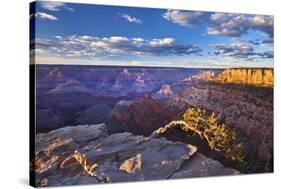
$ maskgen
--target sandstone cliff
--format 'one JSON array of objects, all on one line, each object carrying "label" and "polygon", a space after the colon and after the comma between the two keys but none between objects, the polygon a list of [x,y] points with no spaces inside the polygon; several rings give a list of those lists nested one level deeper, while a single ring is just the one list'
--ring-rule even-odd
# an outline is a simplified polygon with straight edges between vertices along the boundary
[{"label": "sandstone cliff", "polygon": [[[36,139],[36,155],[35,160],[36,186],[54,186],[83,184],[106,183],[116,182],[148,180],[197,177],[204,176],[233,175],[240,174],[235,169],[227,168],[218,162],[206,157],[198,152],[197,147],[180,142],[172,142],[162,138],[136,136],[126,132],[108,135],[105,124],[97,125],[86,125],[71,127],[66,127],[52,131],[47,133],[37,134]],[[74,151],[79,151],[87,160],[87,167],[94,165],[93,176],[89,175],[77,161],[73,157]]]},{"label": "sandstone cliff", "polygon": [[231,69],[227,69],[222,72],[216,76],[210,77],[209,81],[212,81],[222,83],[246,84],[252,85],[265,86],[272,87],[274,78],[273,73],[273,69],[267,68],[235,68]]}]

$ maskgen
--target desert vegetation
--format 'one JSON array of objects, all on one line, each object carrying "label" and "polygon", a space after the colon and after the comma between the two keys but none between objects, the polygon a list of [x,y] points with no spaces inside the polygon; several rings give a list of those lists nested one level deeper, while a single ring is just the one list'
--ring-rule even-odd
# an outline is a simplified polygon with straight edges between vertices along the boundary
[{"label": "desert vegetation", "polygon": [[219,124],[216,116],[214,112],[208,114],[206,110],[197,108],[198,109],[192,108],[188,108],[183,115],[183,118],[180,120],[174,120],[169,123],[163,127],[160,128],[153,132],[152,136],[159,136],[163,134],[172,128],[177,127],[183,131],[189,134],[196,134],[200,136],[200,138],[205,140],[208,144],[211,149],[217,151],[221,152],[226,158],[237,161],[243,161],[244,157],[243,156],[243,145],[236,140],[236,134],[225,126],[225,124]]},{"label": "desert vegetation", "polygon": [[[188,134],[196,134],[200,136],[200,138],[205,140],[208,144],[211,149],[222,153],[226,158],[236,161],[242,162],[244,158],[243,155],[243,147],[242,143],[237,142],[235,132],[231,131],[223,124],[219,124],[216,116],[213,111],[210,115],[205,109],[193,108],[188,108],[183,115],[183,118],[180,120],[174,120],[162,127],[154,131],[150,137],[150,138],[159,137],[170,129],[176,127],[180,128],[180,129]],[[74,159],[76,163],[80,165],[86,174],[92,177],[96,177],[98,179],[102,182],[106,181],[103,179],[100,180],[97,176],[95,170],[98,166],[97,162],[92,164],[87,163],[87,159],[85,155],[76,150],[71,156],[67,158],[62,162],[61,167],[63,167],[65,163],[71,159]]]}]

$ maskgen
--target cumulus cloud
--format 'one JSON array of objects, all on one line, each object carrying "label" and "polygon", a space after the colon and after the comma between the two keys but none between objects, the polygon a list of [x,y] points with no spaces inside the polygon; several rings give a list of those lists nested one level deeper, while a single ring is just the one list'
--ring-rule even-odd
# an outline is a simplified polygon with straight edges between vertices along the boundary
[{"label": "cumulus cloud", "polygon": [[263,32],[267,34],[269,35],[267,36],[273,37],[273,25],[274,21],[273,16],[272,16],[257,15],[253,17],[248,21],[250,21],[251,29],[256,30],[262,31]]},{"label": "cumulus cloud", "polygon": [[268,38],[260,39],[250,40],[248,41],[250,44],[258,46],[259,45],[267,45],[272,46],[273,42],[274,42],[273,38],[267,37]]},{"label": "cumulus cloud", "polygon": [[183,26],[192,28],[193,27],[202,21],[203,21],[204,13],[202,12],[189,11],[173,10],[168,10],[161,16],[167,20],[171,21],[172,22],[180,25]]},{"label": "cumulus cloud", "polygon": [[235,41],[229,44],[216,44],[210,45],[213,49],[214,47],[214,54],[217,55],[221,55],[224,57],[231,57],[237,59],[248,59],[246,60],[252,59],[250,60],[257,58],[273,58],[273,53],[272,51],[260,52],[255,51],[251,43],[249,42],[237,40],[235,40]]},{"label": "cumulus cloud", "polygon": [[104,37],[102,38],[94,36],[79,36],[73,35],[64,37],[60,36],[56,36],[51,39],[39,39],[35,40],[35,48],[38,48],[50,51],[51,54],[55,54],[69,56],[101,57],[122,56],[158,56],[175,55],[179,56],[184,55],[197,54],[201,52],[202,50],[196,46],[191,44],[185,44],[177,43],[174,38],[170,38],[154,39],[148,40],[141,38],[130,38],[119,36]]},{"label": "cumulus cloud", "polygon": [[220,55],[232,57],[244,58],[250,56],[254,54],[254,50],[252,46],[248,43],[239,41],[235,41],[235,42],[228,44],[230,45],[224,44],[215,44],[210,46],[213,47],[214,47],[214,54],[216,55]]},{"label": "cumulus cloud", "polygon": [[249,29],[249,24],[244,22],[247,20],[245,16],[244,15],[232,14],[219,13],[215,13],[210,16],[211,21],[210,22],[210,26],[207,27],[207,33],[210,35],[216,35],[235,36],[241,36],[239,35],[246,33]]},{"label": "cumulus cloud", "polygon": [[143,23],[142,20],[139,19],[134,17],[127,14],[120,14],[120,17],[131,23],[142,24]]},{"label": "cumulus cloud", "polygon": [[248,42],[253,45],[260,45],[261,44],[260,40],[256,39],[258,40],[249,40]]},{"label": "cumulus cloud", "polygon": [[175,43],[175,39],[173,38],[164,38],[162,39],[153,39],[150,41],[149,42],[150,46],[155,47],[167,46],[172,45]]},{"label": "cumulus cloud", "polygon": [[273,38],[267,38],[269,39],[264,39],[262,42],[262,44],[272,44],[274,42]]},{"label": "cumulus cloud", "polygon": [[215,13],[210,16],[209,26],[208,24],[207,29],[207,34],[212,35],[222,35],[226,36],[239,37],[244,34],[248,33],[250,30],[259,31],[260,31],[266,34],[270,37],[273,37],[273,17],[271,16],[257,15],[254,16],[238,14],[222,13]]},{"label": "cumulus cloud", "polygon": [[40,2],[39,2],[41,7],[44,9],[51,11],[59,11],[63,9],[65,10],[74,11],[74,9],[67,6],[66,3],[62,2],[58,2],[46,1],[42,1]]},{"label": "cumulus cloud", "polygon": [[246,34],[251,30],[255,31],[259,31],[265,33],[269,38],[273,38],[273,16],[263,15],[248,15],[244,14],[222,13],[215,13],[211,14],[206,12],[191,11],[171,10],[167,10],[162,16],[167,20],[180,25],[186,27],[192,28],[201,25],[206,25],[206,33],[209,35],[219,35],[235,37],[239,37],[244,34]]},{"label": "cumulus cloud", "polygon": [[55,21],[59,19],[53,15],[42,12],[38,12],[36,13],[30,16],[32,17],[30,18],[35,17],[41,19]]}]

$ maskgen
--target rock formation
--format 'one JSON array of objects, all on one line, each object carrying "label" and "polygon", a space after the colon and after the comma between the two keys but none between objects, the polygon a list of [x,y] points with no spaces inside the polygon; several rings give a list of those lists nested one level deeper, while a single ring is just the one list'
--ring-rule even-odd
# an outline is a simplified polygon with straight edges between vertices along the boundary
[{"label": "rock formation", "polygon": [[210,80],[211,81],[222,83],[227,83],[246,84],[272,87],[273,85],[273,69],[267,68],[233,68],[231,69],[227,69],[222,72],[216,76],[211,77]]},{"label": "rock formation", "polygon": [[162,85],[161,89],[152,95],[153,98],[155,99],[164,100],[172,96],[177,95],[181,93],[187,89],[197,84],[201,81],[206,81],[210,78],[214,76],[214,72],[209,70],[205,71],[200,71],[197,73],[189,77],[184,78],[184,79],[171,84],[168,84]]},{"label": "rock formation", "polygon": [[165,105],[161,102],[157,100],[153,99],[147,94],[143,97],[132,100],[122,100],[117,103],[113,110],[111,119],[107,121],[108,126],[110,131],[119,124],[119,132],[122,131],[132,132],[133,134],[137,134],[141,135],[148,136],[156,129],[162,126],[167,123],[173,118],[174,112],[168,111],[170,110],[165,109]]},{"label": "rock formation", "polygon": [[273,169],[273,164],[272,160],[273,152],[273,91],[272,87],[261,87],[245,85],[229,84],[222,84],[205,82],[189,88],[184,92],[179,95],[171,97],[166,102],[168,109],[184,110],[189,107],[199,107],[216,113],[219,120],[226,124],[226,126],[237,133],[238,139],[242,141],[245,147],[246,159],[241,170],[248,173],[253,172],[271,172]]},{"label": "rock formation", "polygon": [[[108,135],[105,124],[97,125],[84,125],[73,127],[65,127],[46,133],[37,134],[36,139],[35,169],[36,173],[36,186],[54,186],[83,184],[106,183],[117,182],[180,178],[186,178],[202,176],[233,175],[240,174],[236,170],[224,167],[218,162],[206,157],[198,152],[197,147],[180,142],[173,142],[169,141],[164,138],[159,138],[136,136],[126,132]],[[73,157],[75,151],[80,152],[87,161],[87,166],[95,165],[93,176],[87,174],[83,168]]]},{"label": "rock formation", "polygon": [[66,82],[58,85],[55,89],[50,90],[48,93],[51,94],[55,94],[72,93],[89,93],[89,91],[86,87],[82,86],[80,82],[76,80],[70,80]]},{"label": "rock formation", "polygon": [[[137,141],[136,135],[143,135],[137,140],[146,140],[155,142],[155,139],[146,139],[153,131],[173,120],[180,119],[187,108],[192,107],[201,108],[211,112],[215,112],[220,122],[225,123],[227,127],[236,133],[239,141],[245,146],[245,154],[246,158],[242,165],[237,165],[232,162],[227,162],[217,154],[207,151],[202,139],[189,136],[175,129],[163,136],[171,141],[180,141],[196,146],[199,152],[210,158],[217,160],[225,166],[234,168],[244,173],[273,172],[273,69],[254,69],[248,68],[220,70],[183,69],[175,68],[127,68],[120,67],[112,68],[85,66],[65,66],[37,65],[36,92],[36,132],[50,132],[38,135],[39,146],[46,142],[49,147],[59,144],[63,145],[54,150],[42,150],[37,154],[39,167],[50,171],[40,175],[41,186],[48,181],[51,186],[55,181],[55,177],[48,177],[53,173],[48,167],[55,165],[56,174],[62,173],[59,178],[67,179],[62,175],[72,173],[64,173],[64,169],[57,169],[58,163],[68,157],[76,150],[81,150],[81,153],[86,154],[82,149],[86,144],[98,140],[103,140],[109,137],[127,138],[124,133],[129,132],[134,135],[129,136]],[[91,139],[82,135],[86,141],[82,142],[64,137],[47,140],[55,132],[67,132],[67,125],[99,124],[104,122],[107,126],[107,135],[99,139]],[[117,162],[120,169],[127,174],[136,174],[140,172],[143,165],[143,160],[145,156],[141,153],[135,153]],[[88,176],[83,173],[83,181],[75,174],[75,179],[63,182],[89,183]],[[194,166],[200,167],[200,161],[190,161],[194,158],[196,160],[202,158],[197,151],[187,162],[193,162]],[[102,175],[96,182],[105,181]],[[213,164],[215,168],[219,175],[218,165]],[[196,175],[194,169],[190,174]],[[63,130],[50,131],[59,128]],[[208,171],[206,175],[213,175]],[[180,166],[182,171],[185,166]],[[198,174],[204,175],[199,170]],[[81,169],[74,169],[82,171],[81,167],[77,166]],[[80,130],[79,125],[76,132]],[[60,152],[56,155],[56,150]]]}]

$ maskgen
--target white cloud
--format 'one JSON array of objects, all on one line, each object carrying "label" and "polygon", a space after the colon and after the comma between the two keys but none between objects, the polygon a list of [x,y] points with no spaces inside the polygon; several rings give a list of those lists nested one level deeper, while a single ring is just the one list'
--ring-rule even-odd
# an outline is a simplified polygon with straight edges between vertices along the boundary
[{"label": "white cloud", "polygon": [[143,23],[142,20],[139,19],[131,16],[127,14],[121,14],[120,17],[125,19],[126,20],[131,23],[142,24]]},{"label": "white cloud", "polygon": [[253,25],[257,26],[266,25],[273,25],[273,17],[269,16],[257,15],[251,19],[252,26]]},{"label": "white cloud", "polygon": [[58,18],[50,14],[49,14],[42,12],[37,12],[36,14],[35,12],[35,17],[38,18],[42,19],[47,20],[55,21],[59,19]]},{"label": "white cloud", "polygon": [[250,42],[238,40],[237,39],[232,42],[227,44],[216,44],[210,45],[210,47],[214,48],[214,54],[216,55],[220,55],[224,57],[230,57],[236,59],[242,59],[249,60],[262,59],[273,58],[273,52],[271,51],[257,51]]},{"label": "white cloud", "polygon": [[127,37],[113,36],[104,41],[107,41],[113,43],[119,43],[129,41],[129,39]]},{"label": "white cloud", "polygon": [[90,59],[84,59],[72,57],[71,56],[67,57],[56,57],[48,55],[40,55],[36,54],[36,64],[61,64],[74,65],[72,64],[79,65],[94,65],[121,66],[151,66],[155,67],[160,66],[172,67],[177,66],[173,63],[168,61],[148,61],[130,60],[126,61],[110,60],[105,60],[96,58]]},{"label": "white cloud", "polygon": [[53,38],[45,39],[39,39],[35,40],[35,47],[43,49],[53,54],[63,55],[68,56],[77,56],[98,57],[127,56],[161,56],[174,55],[179,56],[184,55],[197,54],[201,52],[202,50],[196,46],[191,44],[185,44],[177,43],[175,39],[167,37],[168,38],[154,39],[148,40],[141,38],[129,38],[121,36],[117,36],[105,37],[102,38],[94,36],[79,36],[73,35],[71,36],[61,37],[54,36]]},{"label": "white cloud", "polygon": [[66,7],[66,3],[62,2],[58,2],[46,1],[42,1],[40,2],[39,2],[41,7],[44,9],[51,11],[61,11],[59,10],[63,9],[71,11],[74,11],[74,9],[67,6]]},{"label": "white cloud", "polygon": [[132,38],[133,41],[137,43],[139,42],[143,42],[144,40],[144,39],[137,37],[139,38]]},{"label": "white cloud", "polygon": [[57,39],[62,39],[62,37],[58,35],[57,35],[53,37]]},{"label": "white cloud", "polygon": [[[208,58],[204,59],[200,58],[200,59],[193,58],[193,59],[188,58],[179,60],[172,60],[166,61],[161,59],[157,60],[130,60],[126,61],[112,60],[105,60],[97,58],[89,59],[85,59],[74,57],[57,57],[49,55],[44,55],[36,54],[35,60],[36,64],[60,64],[77,65],[95,65],[118,66],[147,66],[160,67],[158,66],[165,67],[175,67],[198,68],[226,68],[235,66],[236,67],[252,67],[254,62],[250,61],[239,60],[239,61],[231,59],[226,60],[225,58],[220,58],[212,59]],[[273,67],[273,60],[268,60],[266,61],[255,61],[255,67]]]},{"label": "white cloud", "polygon": [[173,38],[165,38],[161,39],[152,39],[149,43],[150,45],[154,47],[169,46],[174,44],[175,43],[175,39]]},{"label": "white cloud", "polygon": [[251,30],[255,30],[260,31],[267,34],[269,37],[273,37],[273,17],[271,16],[257,15],[254,16],[238,14],[220,13],[215,13],[210,16],[210,20],[208,25],[207,28],[207,34],[212,35],[221,35],[239,37],[244,34],[248,33]]},{"label": "white cloud", "polygon": [[183,26],[192,28],[193,27],[202,20],[200,20],[204,15],[204,13],[202,12],[190,11],[172,10],[168,10],[161,16],[167,20],[171,21],[172,22],[180,25]]},{"label": "white cloud", "polygon": [[162,16],[167,20],[182,26],[192,28],[201,25],[206,26],[206,33],[209,35],[219,35],[235,37],[239,37],[242,35],[247,34],[250,30],[259,31],[265,33],[269,38],[273,38],[273,16],[259,15],[234,14],[232,13],[215,13],[211,14],[202,12],[191,11],[173,10],[167,10]]}]

